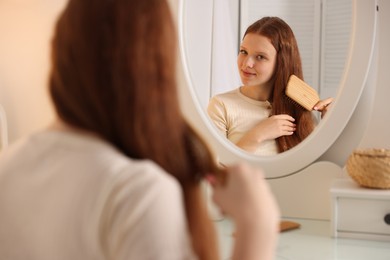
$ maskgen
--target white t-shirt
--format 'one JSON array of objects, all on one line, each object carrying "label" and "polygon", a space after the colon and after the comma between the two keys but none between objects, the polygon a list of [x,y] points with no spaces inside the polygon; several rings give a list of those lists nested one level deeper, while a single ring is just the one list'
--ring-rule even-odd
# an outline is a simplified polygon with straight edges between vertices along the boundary
[{"label": "white t-shirt", "polygon": [[195,258],[191,247],[180,186],[176,180],[150,161],[130,159],[119,152],[109,144],[95,137],[60,131],[42,131],[22,140],[0,153],[0,259],[59,260],[140,259],[163,259],[170,260]]},{"label": "white t-shirt", "polygon": [[[267,101],[258,101],[245,96],[241,93],[239,88],[222,94],[219,94],[211,98],[207,109],[209,116],[220,131],[225,137],[235,144],[252,128],[261,121],[269,117],[271,113],[271,104]],[[277,145],[275,140],[266,140],[260,144],[254,153],[256,155],[274,155],[278,153]]]}]

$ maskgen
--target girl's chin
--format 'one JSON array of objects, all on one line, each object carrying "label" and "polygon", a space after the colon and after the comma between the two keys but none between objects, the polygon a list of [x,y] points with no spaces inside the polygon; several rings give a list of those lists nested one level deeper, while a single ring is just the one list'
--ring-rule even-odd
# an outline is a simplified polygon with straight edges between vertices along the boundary
[{"label": "girl's chin", "polygon": [[252,80],[249,79],[245,77],[241,77],[241,81],[244,85],[248,86],[246,85],[253,85]]},{"label": "girl's chin", "polygon": [[261,86],[265,86],[269,84],[268,82],[265,82],[257,80],[250,80],[245,78],[241,78],[241,82],[243,85],[244,86],[250,87]]}]

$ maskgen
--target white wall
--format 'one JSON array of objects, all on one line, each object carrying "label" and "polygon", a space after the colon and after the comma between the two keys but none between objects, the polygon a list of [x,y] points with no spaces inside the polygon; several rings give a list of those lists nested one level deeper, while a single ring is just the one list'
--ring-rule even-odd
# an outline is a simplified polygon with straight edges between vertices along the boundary
[{"label": "white wall", "polygon": [[386,0],[378,0],[379,8],[379,36],[378,34],[379,42],[378,59],[377,82],[373,112],[367,131],[360,145],[363,147],[381,147],[390,149],[390,100],[389,102],[390,94],[390,47],[390,32],[389,28],[390,20],[390,1]]},{"label": "white wall", "polygon": [[49,67],[49,46],[53,25],[59,11],[63,6],[66,0],[52,0],[40,4],[36,1],[10,1],[0,1],[0,102],[4,108],[7,116],[9,141],[12,142],[22,136],[46,125],[53,116],[53,114],[47,93],[47,78]]}]

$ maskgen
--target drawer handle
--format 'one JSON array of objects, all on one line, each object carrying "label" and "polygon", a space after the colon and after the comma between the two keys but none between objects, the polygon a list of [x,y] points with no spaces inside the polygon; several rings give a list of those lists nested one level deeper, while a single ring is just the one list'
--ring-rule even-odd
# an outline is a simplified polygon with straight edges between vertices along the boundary
[{"label": "drawer handle", "polygon": [[384,220],[386,224],[390,225],[390,213],[389,213],[385,215]]}]

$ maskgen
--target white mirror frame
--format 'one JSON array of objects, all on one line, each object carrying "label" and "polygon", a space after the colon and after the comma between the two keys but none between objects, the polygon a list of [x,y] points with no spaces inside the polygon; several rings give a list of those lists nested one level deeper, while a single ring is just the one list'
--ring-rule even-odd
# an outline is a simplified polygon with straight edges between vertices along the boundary
[{"label": "white mirror frame", "polygon": [[348,57],[337,95],[331,109],[311,135],[304,140],[301,144],[286,152],[274,156],[260,157],[242,151],[219,134],[199,102],[196,95],[187,63],[187,49],[185,45],[186,34],[184,25],[187,0],[179,0],[178,31],[182,73],[187,87],[181,90],[181,103],[184,107],[183,114],[195,127],[208,142],[222,164],[228,164],[243,160],[260,167],[265,171],[266,178],[271,179],[284,177],[295,173],[305,168],[315,161],[328,150],[340,135],[351,117],[363,91],[367,78],[374,50],[375,29],[377,21],[376,0],[354,0],[353,5],[351,38]]}]

